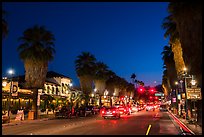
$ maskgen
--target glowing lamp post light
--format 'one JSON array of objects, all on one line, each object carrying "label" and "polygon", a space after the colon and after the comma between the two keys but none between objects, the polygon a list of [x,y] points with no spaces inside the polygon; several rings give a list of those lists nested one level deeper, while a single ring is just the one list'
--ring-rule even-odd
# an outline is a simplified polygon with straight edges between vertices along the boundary
[{"label": "glowing lamp post light", "polygon": [[71,83],[69,83],[69,86],[72,87],[74,85]]},{"label": "glowing lamp post light", "polygon": [[177,81],[175,82],[176,88],[176,107],[178,111],[178,82]]}]

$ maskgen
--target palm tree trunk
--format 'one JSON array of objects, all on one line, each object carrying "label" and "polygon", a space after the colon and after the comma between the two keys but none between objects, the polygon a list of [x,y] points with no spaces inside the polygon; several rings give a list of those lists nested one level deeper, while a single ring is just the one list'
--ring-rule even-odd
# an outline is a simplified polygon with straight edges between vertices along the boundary
[{"label": "palm tree trunk", "polygon": [[102,104],[101,98],[102,98],[101,94],[99,94],[99,95],[99,105],[101,108]]},{"label": "palm tree trunk", "polygon": [[37,105],[38,93],[38,89],[37,88],[33,88],[32,90],[33,94],[33,99],[32,106],[32,110],[34,113],[34,119],[37,119],[38,117],[38,109]]},{"label": "palm tree trunk", "polygon": [[180,40],[178,39],[177,38],[173,44],[172,42],[172,51],[174,54],[175,68],[176,66],[177,76],[178,76],[180,72],[183,72],[183,68],[185,67],[185,63],[184,63],[182,50]]}]

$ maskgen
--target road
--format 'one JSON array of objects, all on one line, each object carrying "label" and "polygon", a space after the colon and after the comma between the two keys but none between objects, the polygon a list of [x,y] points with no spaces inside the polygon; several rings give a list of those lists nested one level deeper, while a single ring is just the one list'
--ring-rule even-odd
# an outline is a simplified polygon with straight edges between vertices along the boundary
[{"label": "road", "polygon": [[133,113],[127,116],[125,115],[118,119],[103,119],[100,115],[88,117],[83,117],[72,119],[57,119],[45,121],[41,121],[33,123],[25,123],[17,125],[11,126],[2,127],[2,134],[5,135],[147,135],[145,134],[152,135],[177,135],[181,132],[178,126],[172,119],[169,112],[161,112],[158,110],[152,111],[148,111],[143,110],[143,111]]}]

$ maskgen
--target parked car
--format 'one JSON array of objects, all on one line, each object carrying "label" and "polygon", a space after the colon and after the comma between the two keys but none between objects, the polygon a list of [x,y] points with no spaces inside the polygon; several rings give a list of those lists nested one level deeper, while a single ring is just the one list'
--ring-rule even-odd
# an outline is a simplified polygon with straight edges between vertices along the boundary
[{"label": "parked car", "polygon": [[96,115],[94,114],[99,114],[100,113],[100,109],[99,106],[93,106],[93,114]]},{"label": "parked car", "polygon": [[75,107],[73,111],[72,109],[72,113],[71,116],[78,117],[81,115],[79,114],[80,112],[79,108],[77,108]]},{"label": "parked car", "polygon": [[89,116],[93,114],[93,106],[88,106],[84,107],[86,106],[81,106],[79,109],[79,116],[83,116],[84,117]]},{"label": "parked car", "polygon": [[118,108],[116,107],[108,107],[104,108],[101,112],[101,116],[105,119],[109,117],[120,118],[120,112]]},{"label": "parked car", "polygon": [[167,109],[167,105],[162,104],[162,106],[161,104],[159,110],[162,111],[169,111]]},{"label": "parked car", "polygon": [[2,124],[8,122],[9,121],[9,117],[5,114],[7,113],[2,113]]},{"label": "parked car", "polygon": [[70,108],[66,107],[68,106],[64,106],[58,111],[60,112],[55,112],[55,117],[58,118],[71,118],[72,113],[71,112]]}]

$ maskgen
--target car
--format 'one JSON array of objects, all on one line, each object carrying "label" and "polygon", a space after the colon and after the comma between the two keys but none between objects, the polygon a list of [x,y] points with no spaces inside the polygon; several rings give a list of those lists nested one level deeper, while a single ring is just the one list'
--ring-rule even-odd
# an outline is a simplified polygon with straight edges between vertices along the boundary
[{"label": "car", "polygon": [[118,118],[119,120],[120,116],[120,112],[118,108],[116,107],[108,107],[104,108],[101,112],[101,115],[104,119],[112,117],[113,118]]},{"label": "car", "polygon": [[150,104],[146,106],[146,111],[152,111],[150,110],[155,111],[154,105],[152,104]]},{"label": "car", "polygon": [[167,109],[167,105],[163,104],[161,106],[160,104],[159,110],[162,111],[169,111]]},{"label": "car", "polygon": [[64,106],[57,112],[55,112],[55,118],[71,118],[72,113],[70,108],[66,107],[68,106]]},{"label": "car", "polygon": [[79,116],[84,117],[88,116],[93,115],[94,112],[93,107],[94,106],[81,106],[79,109]]},{"label": "car", "polygon": [[90,109],[93,115],[97,114],[101,111],[100,110],[98,106],[94,106],[90,105],[91,106],[87,106],[87,109]]},{"label": "car", "polygon": [[137,105],[133,104],[132,107],[132,112],[139,112],[139,109]]},{"label": "car", "polygon": [[124,106],[119,106],[118,108],[120,112],[121,115],[130,115],[131,113],[131,109],[129,107],[122,105]]},{"label": "car", "polygon": [[118,108],[118,107],[122,105],[119,104],[113,104],[115,105],[113,106]]},{"label": "car", "polygon": [[100,113],[100,109],[99,106],[94,106],[93,109],[94,114],[99,114]]}]

